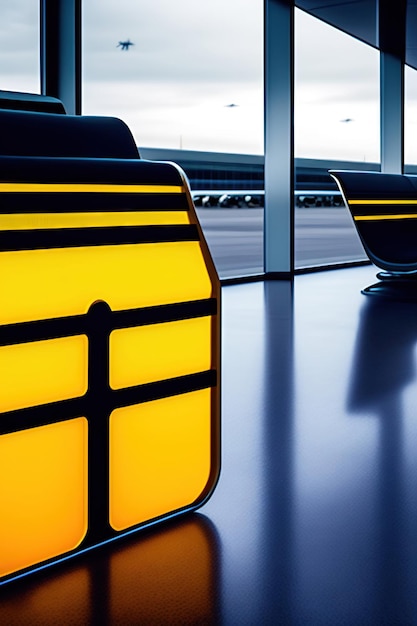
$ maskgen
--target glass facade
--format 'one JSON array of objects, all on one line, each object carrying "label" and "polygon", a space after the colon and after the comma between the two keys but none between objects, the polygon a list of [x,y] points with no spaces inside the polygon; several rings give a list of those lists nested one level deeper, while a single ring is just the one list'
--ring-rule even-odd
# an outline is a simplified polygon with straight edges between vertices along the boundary
[{"label": "glass facade", "polygon": [[[83,60],[84,82],[83,109],[85,113],[116,115],[122,118],[131,128],[138,145],[166,148],[245,153],[262,153],[263,146],[262,43],[262,1],[240,0],[238,17],[236,2],[231,0],[213,0],[209,3],[191,3],[187,0],[179,0],[174,3],[164,0],[144,1],[120,0],[116,4],[99,0],[86,0],[83,4]],[[123,42],[131,42],[127,49],[123,49]]]},{"label": "glass facade", "polygon": [[[404,158],[405,164],[409,166],[417,164],[417,77],[417,71],[408,66],[405,66],[405,100],[404,123],[405,128],[404,141]],[[411,170],[408,166],[407,170]],[[416,173],[414,170],[412,173]]]},{"label": "glass facade", "polygon": [[[151,3],[121,0],[115,5],[109,0],[83,0],[83,114],[118,116],[127,123],[144,158],[158,158],[149,155],[154,149],[175,153],[175,158],[165,157],[180,164],[188,176],[202,224],[221,277],[263,273],[263,4],[261,0],[216,0],[206,5],[180,0],[174,4],[166,0],[157,0]],[[379,51],[300,10],[295,8],[295,212],[296,268],[363,259],[363,251],[327,170],[332,168],[379,169]],[[0,83],[4,90],[39,92],[39,0],[17,0],[1,5]],[[416,71],[406,66],[405,161],[409,169],[417,158],[414,138],[417,95]]]},{"label": "glass facade", "polygon": [[[224,201],[220,212],[216,201],[230,190],[263,190],[263,165],[253,164],[241,155],[255,155],[255,161],[261,159],[263,148],[263,29],[262,0],[213,0],[209,3],[193,3],[183,0],[173,3],[166,0],[144,1],[120,0],[117,4],[95,0],[85,0],[83,6],[83,114],[114,115],[124,120],[132,131],[142,157],[175,161],[185,169],[193,191],[217,191],[214,199],[196,198],[200,219],[219,274],[223,277],[263,272],[263,210],[259,199],[246,203],[244,199]],[[222,157],[223,152],[236,157],[230,160]],[[151,154],[150,148],[159,148],[159,155]],[[174,159],[169,151],[175,151]]]},{"label": "glass facade", "polygon": [[[174,4],[161,0],[150,3],[121,0],[116,9],[111,3],[85,0],[83,11],[83,113],[119,116],[130,126],[143,158],[172,160],[180,164],[189,178],[202,225],[219,273],[222,278],[263,272],[263,196],[254,192],[263,190],[263,68],[262,2],[216,0],[207,6],[182,0]],[[359,260],[365,257],[353,226],[327,170],[343,162],[342,167],[376,167],[379,160],[379,58],[376,50],[297,9],[295,13],[295,157],[304,163],[296,165],[295,234],[296,267],[301,267]]]},{"label": "glass facade", "polygon": [[40,93],[39,33],[39,0],[13,0],[13,2],[2,2],[0,6],[0,84],[2,90],[18,91]]},{"label": "glass facade", "polygon": [[296,199],[295,218],[295,267],[299,268],[360,260],[366,258],[351,220],[339,195],[328,201],[324,192],[337,192],[335,184],[327,173],[327,169],[377,169],[379,160],[379,56],[376,50],[299,10],[295,11],[295,156],[313,161],[317,175],[310,171],[296,170],[296,192],[306,191],[307,201]]},{"label": "glass facade", "polygon": [[295,21],[295,157],[339,159],[354,161],[379,162],[379,55],[377,50],[307,14],[296,9]]}]

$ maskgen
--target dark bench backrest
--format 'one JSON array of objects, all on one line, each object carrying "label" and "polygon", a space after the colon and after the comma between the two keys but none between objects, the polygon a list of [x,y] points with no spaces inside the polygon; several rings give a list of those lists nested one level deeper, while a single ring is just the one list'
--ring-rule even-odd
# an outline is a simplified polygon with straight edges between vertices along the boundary
[{"label": "dark bench backrest", "polygon": [[336,181],[352,216],[356,228],[368,256],[378,267],[391,272],[409,272],[417,269],[417,177],[410,175],[385,174],[376,172],[329,171]]},{"label": "dark bench backrest", "polygon": [[68,157],[81,157],[98,158],[139,159],[139,154],[133,138],[128,128],[121,120],[114,118],[86,116],[70,116],[59,114],[6,110],[0,110],[0,154],[5,156]]},{"label": "dark bench backrest", "polygon": [[49,96],[44,95],[20,92],[16,92],[0,90],[0,109],[17,110],[51,113],[62,114],[67,114],[63,104],[59,99]]}]

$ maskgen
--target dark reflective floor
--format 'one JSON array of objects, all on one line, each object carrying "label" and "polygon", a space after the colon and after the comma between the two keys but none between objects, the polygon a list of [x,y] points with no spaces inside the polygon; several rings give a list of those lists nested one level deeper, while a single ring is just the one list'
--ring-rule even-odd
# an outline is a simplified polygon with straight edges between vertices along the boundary
[{"label": "dark reflective floor", "polygon": [[363,296],[359,290],[375,281],[375,268],[365,267],[298,276],[293,285],[282,281],[223,287],[223,467],[220,482],[211,500],[197,513],[50,570],[19,585],[2,588],[0,596],[0,625],[113,624],[338,625],[417,625],[417,303],[391,301]]}]

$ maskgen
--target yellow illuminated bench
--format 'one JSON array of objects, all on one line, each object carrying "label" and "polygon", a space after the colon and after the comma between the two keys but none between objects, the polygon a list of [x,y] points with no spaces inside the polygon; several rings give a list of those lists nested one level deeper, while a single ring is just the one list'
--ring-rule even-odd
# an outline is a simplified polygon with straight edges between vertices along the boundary
[{"label": "yellow illuminated bench", "polygon": [[[60,127],[64,138],[88,127],[88,119],[60,115],[2,111],[9,128],[36,125],[35,134],[53,129],[52,149],[39,145],[40,156],[15,154],[0,157],[0,424],[0,583],[43,565],[201,505],[214,489],[219,470],[219,394],[220,324],[219,281],[200,228],[186,180],[180,169],[173,164],[147,162],[133,157],[131,145],[120,158],[103,148],[103,156],[86,157],[83,145],[79,149],[82,158],[73,155],[73,143],[56,158]],[[121,121],[91,119],[97,130],[126,133]]]}]

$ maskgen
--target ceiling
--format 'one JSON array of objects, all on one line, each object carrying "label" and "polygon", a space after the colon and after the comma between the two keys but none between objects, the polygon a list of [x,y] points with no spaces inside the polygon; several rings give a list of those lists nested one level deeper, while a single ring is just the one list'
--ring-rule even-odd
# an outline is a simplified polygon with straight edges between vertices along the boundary
[{"label": "ceiling", "polygon": [[[295,0],[296,6],[301,9],[339,29],[375,47],[379,47],[377,29],[379,0]],[[417,0],[406,0],[406,35],[405,62],[417,70]],[[391,14],[388,29],[395,30],[395,12],[398,7],[398,0],[384,0]]]}]

